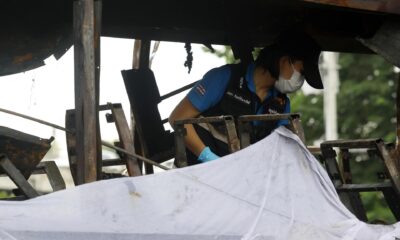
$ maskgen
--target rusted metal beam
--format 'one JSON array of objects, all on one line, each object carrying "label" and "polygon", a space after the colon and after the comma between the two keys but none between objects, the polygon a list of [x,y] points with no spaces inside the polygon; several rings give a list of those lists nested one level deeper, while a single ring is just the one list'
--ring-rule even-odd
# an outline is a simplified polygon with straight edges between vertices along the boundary
[{"label": "rusted metal beam", "polygon": [[240,137],[241,147],[242,149],[250,145],[250,133],[252,128],[251,123],[253,121],[270,121],[285,120],[289,120],[289,129],[295,133],[300,138],[303,143],[305,143],[305,136],[303,128],[301,124],[300,115],[299,113],[289,113],[287,114],[271,114],[249,115],[243,115],[238,118],[238,129]]},{"label": "rusted metal beam", "polygon": [[177,120],[173,123],[176,125],[193,124],[206,123],[210,123],[221,122],[225,121],[225,118],[228,117],[232,117],[230,116],[217,116],[215,117],[202,117],[185,119],[179,120]]},{"label": "rusted metal beam", "polygon": [[77,170],[77,183],[80,184],[97,181],[98,158],[99,140],[98,125],[97,99],[96,92],[96,59],[98,58],[96,55],[95,37],[96,33],[95,28],[95,0],[76,0],[73,4],[74,8],[73,21],[75,70],[75,98],[76,144]]},{"label": "rusted metal beam", "polygon": [[400,2],[397,0],[371,0],[367,1],[363,0],[301,0],[305,2],[310,2],[323,5],[330,5],[334,6],[354,9],[370,11],[377,12],[381,12],[393,14],[400,14]]},{"label": "rusted metal beam", "polygon": [[382,191],[388,189],[392,189],[392,184],[389,182],[385,182],[381,183],[377,183],[361,184],[342,184],[341,186],[337,187],[337,191],[340,192],[371,192]]},{"label": "rusted metal beam", "polygon": [[321,149],[324,148],[331,148],[335,147],[352,149],[363,148],[376,148],[376,145],[383,141],[380,139],[357,139],[355,140],[338,140],[326,141],[322,143],[321,144]]},{"label": "rusted metal beam", "polygon": [[214,123],[224,123],[227,133],[227,142],[230,153],[240,150],[240,143],[237,134],[233,117],[229,115],[225,116],[207,117],[192,118],[179,120],[174,121],[175,139],[175,165],[179,168],[188,166],[186,151],[186,147],[184,139],[187,133],[186,128],[183,126],[186,124]]}]

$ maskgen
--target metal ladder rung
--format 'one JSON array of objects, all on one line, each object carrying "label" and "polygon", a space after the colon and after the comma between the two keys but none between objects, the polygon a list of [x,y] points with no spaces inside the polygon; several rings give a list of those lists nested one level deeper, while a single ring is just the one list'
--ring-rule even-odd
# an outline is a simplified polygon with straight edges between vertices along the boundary
[{"label": "metal ladder rung", "polygon": [[390,189],[392,188],[392,184],[389,182],[382,183],[362,184],[345,184],[341,185],[336,188],[338,192],[368,192],[381,191],[386,189]]}]

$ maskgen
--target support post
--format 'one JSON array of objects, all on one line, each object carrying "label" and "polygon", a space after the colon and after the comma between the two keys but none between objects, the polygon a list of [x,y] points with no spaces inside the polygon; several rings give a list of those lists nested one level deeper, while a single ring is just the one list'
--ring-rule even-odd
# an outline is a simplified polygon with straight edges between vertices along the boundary
[{"label": "support post", "polygon": [[95,27],[95,23],[100,21],[94,16],[99,13],[98,3],[93,0],[75,0],[73,7],[74,14],[73,19],[74,42],[75,86],[75,107],[76,113],[75,117],[76,125],[76,141],[77,171],[77,183],[81,184],[96,181],[98,178],[99,147],[100,143],[97,139],[100,139],[98,123],[98,92],[99,88],[96,84],[96,77],[99,73],[95,65],[100,63],[99,49],[99,40],[95,41],[101,36],[99,32],[100,26]]},{"label": "support post", "polygon": [[398,73],[398,77],[396,95],[396,121],[397,119],[396,128],[396,144],[395,149],[390,151],[390,153],[393,159],[395,159],[394,162],[395,166],[397,169],[397,171],[400,171],[400,73]]},{"label": "support post", "polygon": [[397,156],[400,156],[400,72],[398,75],[397,89],[396,96],[396,114],[397,118],[396,133],[397,138],[396,141],[396,150]]},{"label": "support post", "polygon": [[[133,153],[135,152],[134,142],[133,141],[132,136],[129,131],[128,123],[127,122],[121,105],[115,106],[110,103],[108,104],[111,109],[112,113],[118,133],[122,147],[126,150]],[[138,176],[142,175],[137,159],[127,155],[123,155],[125,156],[121,157],[125,159],[129,176]]]},{"label": "support post", "polygon": [[143,69],[145,68],[149,68],[150,57],[150,53],[151,41],[149,40],[141,40],[140,51],[139,64],[139,68]]},{"label": "support post", "polygon": [[94,31],[95,65],[95,86],[96,108],[96,115],[97,121],[96,125],[97,129],[97,137],[96,141],[97,149],[97,180],[102,180],[102,150],[100,128],[99,117],[100,91],[100,75],[101,57],[100,59],[101,51],[101,41],[102,15],[102,0],[94,0]]}]

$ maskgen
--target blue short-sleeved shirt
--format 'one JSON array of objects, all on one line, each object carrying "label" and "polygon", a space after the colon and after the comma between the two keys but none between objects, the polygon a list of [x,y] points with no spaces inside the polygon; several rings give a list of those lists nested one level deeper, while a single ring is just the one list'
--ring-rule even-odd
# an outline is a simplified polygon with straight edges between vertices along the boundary
[{"label": "blue short-sleeved shirt", "polygon": [[[202,80],[199,81],[190,91],[187,96],[189,100],[192,104],[199,112],[203,112],[209,109],[219,103],[222,99],[227,88],[231,75],[231,70],[228,64],[217,68],[212,69],[205,74]],[[253,78],[255,67],[254,63],[250,63],[247,69],[245,78],[249,89],[251,92],[255,93],[255,87],[254,83]],[[272,97],[276,97],[279,93],[278,89],[271,88],[268,93],[264,101]],[[290,113],[290,101],[288,97],[286,103],[284,113]],[[287,120],[282,120],[278,122],[278,126],[285,125],[289,124]],[[264,108],[259,108],[256,114],[266,114],[263,111]]]}]

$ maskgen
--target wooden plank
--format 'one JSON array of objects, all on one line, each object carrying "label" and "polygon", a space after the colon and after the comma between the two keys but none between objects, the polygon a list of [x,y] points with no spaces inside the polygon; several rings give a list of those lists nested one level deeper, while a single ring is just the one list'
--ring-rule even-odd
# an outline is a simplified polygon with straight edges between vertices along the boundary
[{"label": "wooden plank", "polygon": [[[76,138],[74,133],[70,132],[66,131],[67,154],[68,152],[69,165],[72,177],[75,185],[79,184],[78,183],[77,171],[78,167],[76,152]],[[65,122],[65,127],[68,129],[75,129],[76,124],[75,117],[75,110],[68,110],[66,111]]]},{"label": "wooden plank", "polygon": [[77,171],[77,183],[80,184],[96,181],[97,177],[98,147],[97,141],[98,137],[97,127],[98,121],[98,116],[96,104],[95,64],[94,23],[94,0],[78,0],[73,3],[74,8],[73,21],[74,43],[75,77],[75,101],[76,141]]},{"label": "wooden plank", "polygon": [[[122,148],[129,152],[134,153],[135,151],[132,135],[130,133],[129,127],[124,113],[122,107],[122,106],[117,107],[110,104],[115,123],[122,146]],[[127,155],[124,155],[124,159],[126,162],[129,175],[130,176],[138,176],[142,175],[141,171],[138,164],[137,159]]]},{"label": "wooden plank", "polygon": [[61,190],[66,189],[66,185],[64,180],[59,169],[54,161],[43,161],[45,162],[41,162],[38,166],[38,168],[42,168],[46,174],[48,178],[50,184],[53,190],[53,191],[57,191]]},{"label": "wooden plank", "polygon": [[386,169],[386,171],[393,185],[393,187],[396,193],[400,196],[400,173],[398,168],[396,164],[396,159],[392,158],[384,143],[382,142],[378,142],[377,144],[377,148],[378,148],[383,161]]}]

